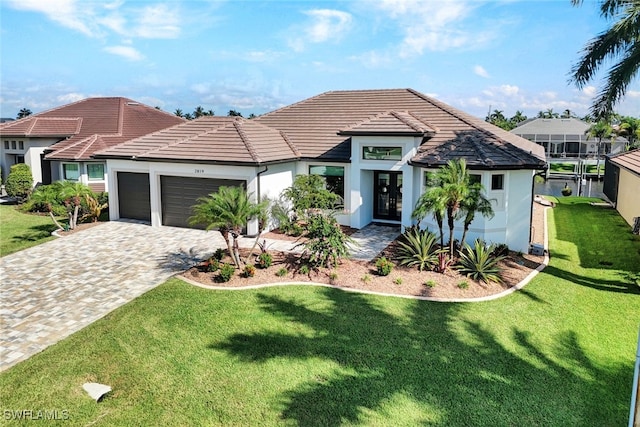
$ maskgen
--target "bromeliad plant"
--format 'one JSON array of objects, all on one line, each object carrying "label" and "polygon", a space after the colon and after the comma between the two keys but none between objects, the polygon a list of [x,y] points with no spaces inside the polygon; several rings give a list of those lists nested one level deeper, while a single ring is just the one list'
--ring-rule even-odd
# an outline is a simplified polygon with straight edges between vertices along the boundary
[{"label": "bromeliad plant", "polygon": [[417,266],[420,271],[431,270],[438,264],[438,254],[441,252],[436,243],[437,238],[435,234],[427,230],[421,230],[416,227],[412,227],[403,234],[403,240],[398,241],[399,247],[399,255],[398,253],[399,264],[410,267]]},{"label": "bromeliad plant", "polygon": [[481,239],[476,239],[473,248],[469,245],[465,243],[458,262],[457,269],[462,273],[475,280],[487,283],[491,281],[496,282],[501,282],[500,271],[498,264],[505,257],[494,255],[494,245],[486,245]]}]

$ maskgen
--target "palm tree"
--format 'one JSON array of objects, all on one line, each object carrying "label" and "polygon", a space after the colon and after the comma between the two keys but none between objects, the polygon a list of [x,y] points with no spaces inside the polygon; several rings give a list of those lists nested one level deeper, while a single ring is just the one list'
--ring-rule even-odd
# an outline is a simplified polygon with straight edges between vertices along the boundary
[{"label": "palm tree", "polygon": [[[582,56],[578,63],[574,65],[571,71],[571,79],[578,88],[582,88],[594,78],[602,65],[607,64],[611,61],[615,62],[609,70],[604,86],[592,104],[591,111],[596,118],[603,118],[613,113],[613,108],[625,94],[628,85],[637,75],[640,68],[640,25],[639,21],[640,11],[640,0],[601,0],[600,9],[601,16],[606,19],[617,19],[609,28],[587,43],[582,52]],[[571,0],[574,6],[581,5],[584,0]]]},{"label": "palm tree", "polygon": [[[197,204],[192,207],[196,215],[189,218],[189,224],[194,225],[199,224],[206,225],[206,230],[218,229],[225,240],[229,253],[237,267],[241,268],[241,260],[239,254],[238,240],[244,228],[249,220],[262,216],[265,209],[265,203],[255,203],[251,201],[250,197],[242,187],[224,187],[219,188],[216,193],[212,193],[208,196],[199,198]],[[233,243],[230,238],[233,237]]]},{"label": "palm tree", "polygon": [[429,189],[426,193],[431,193],[425,198],[437,200],[438,205],[440,204],[444,205],[447,216],[447,222],[449,230],[449,253],[452,258],[455,250],[454,235],[455,219],[459,212],[462,202],[468,197],[470,189],[470,178],[464,158],[459,160],[450,160],[447,165],[442,167],[436,172],[435,179],[440,185]]},{"label": "palm tree", "polygon": [[75,181],[60,181],[58,185],[58,189],[61,199],[65,200],[65,203],[73,207],[73,214],[70,213],[69,224],[69,229],[75,229],[77,222],[79,209],[83,198],[87,195],[93,196],[93,190],[85,184]]},{"label": "palm tree", "polygon": [[178,117],[184,117],[183,111],[179,108],[174,111],[174,115],[176,115]]},{"label": "palm tree", "polygon": [[30,109],[26,108],[21,108],[17,116],[17,119],[19,119],[27,117],[31,115],[32,113],[32,111]]},{"label": "palm tree", "polygon": [[59,191],[56,185],[52,184],[53,185],[43,185],[38,187],[32,194],[30,198],[30,202],[36,204],[43,206],[50,216],[52,220],[58,229],[63,229],[63,226],[58,222],[53,213],[54,204],[56,206],[59,202]]},{"label": "palm tree", "polygon": [[611,126],[605,121],[602,120],[590,126],[587,130],[586,133],[589,138],[595,138],[597,142],[596,141],[597,153],[597,171],[598,181],[600,178],[600,149],[601,143],[603,138],[608,138],[612,136],[613,130]]},{"label": "palm tree", "polygon": [[480,213],[484,217],[493,218],[494,214],[491,201],[484,196],[484,189],[482,185],[478,183],[470,185],[468,196],[462,201],[460,210],[464,217],[464,229],[460,244],[464,246],[468,230],[475,217],[476,213]]},{"label": "palm tree", "polygon": [[633,117],[627,116],[620,119],[620,123],[617,130],[617,134],[626,138],[628,142],[627,149],[635,148],[637,144],[640,139],[640,119],[635,118]]},{"label": "palm tree", "polygon": [[527,116],[522,112],[523,111],[517,110],[514,116],[510,118],[510,122],[512,122],[514,126],[516,126],[520,123],[526,120],[527,120]]},{"label": "palm tree", "polygon": [[429,175],[427,184],[430,188],[430,191],[427,191],[420,196],[412,213],[412,219],[417,220],[417,227],[420,228],[420,223],[429,213],[433,213],[433,218],[435,219],[439,229],[440,243],[441,248],[444,247],[443,224],[444,217],[446,210],[446,206],[441,195],[441,185],[436,179],[434,174]]}]

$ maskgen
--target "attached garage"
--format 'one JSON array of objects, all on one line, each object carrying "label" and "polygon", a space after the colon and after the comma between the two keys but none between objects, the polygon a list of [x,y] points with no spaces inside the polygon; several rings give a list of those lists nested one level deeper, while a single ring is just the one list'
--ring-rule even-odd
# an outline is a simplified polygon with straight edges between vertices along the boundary
[{"label": "attached garage", "polygon": [[119,218],[134,219],[151,222],[150,190],[149,174],[147,173],[118,172],[117,175],[118,200],[119,204]]},{"label": "attached garage", "polygon": [[[192,206],[197,203],[197,199],[218,191],[219,187],[224,186],[241,186],[246,189],[246,182],[242,180],[235,180],[170,176],[161,176],[161,197],[162,225],[168,226],[185,227],[193,227],[188,224],[188,218],[193,215]],[[204,228],[202,225],[195,228]]]}]

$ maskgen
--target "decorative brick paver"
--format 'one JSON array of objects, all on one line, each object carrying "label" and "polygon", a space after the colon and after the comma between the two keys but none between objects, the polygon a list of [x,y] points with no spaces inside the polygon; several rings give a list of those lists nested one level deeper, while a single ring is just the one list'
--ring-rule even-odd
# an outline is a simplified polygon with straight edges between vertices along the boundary
[{"label": "decorative brick paver", "polygon": [[169,227],[154,228],[143,224],[128,222],[108,222],[80,232],[0,258],[0,370],[4,370],[77,331],[161,283],[177,272],[186,269],[195,257],[203,257],[220,247],[226,247],[220,233]]}]

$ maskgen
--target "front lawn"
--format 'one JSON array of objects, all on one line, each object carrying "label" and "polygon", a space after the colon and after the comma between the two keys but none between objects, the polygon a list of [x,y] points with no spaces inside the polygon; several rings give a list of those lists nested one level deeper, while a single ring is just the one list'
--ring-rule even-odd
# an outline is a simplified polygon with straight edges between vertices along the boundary
[{"label": "front lawn", "polygon": [[[436,303],[349,293],[334,289],[299,286],[246,291],[214,291],[193,287],[174,278],[47,350],[0,374],[0,406],[6,411],[27,409],[68,411],[72,425],[112,426],[147,425],[419,425],[581,425],[614,426],[627,424],[640,309],[640,289],[624,281],[624,273],[637,272],[640,265],[640,243],[615,211],[589,206],[584,198],[561,198],[550,215],[552,260],[549,267],[524,289],[508,297],[485,303]],[[86,380],[110,384],[114,390],[96,405],[81,388]]]},{"label": "front lawn", "polygon": [[0,256],[4,256],[17,251],[43,243],[54,238],[50,235],[56,228],[49,215],[45,215],[27,214],[20,211],[16,205],[0,204]]}]

